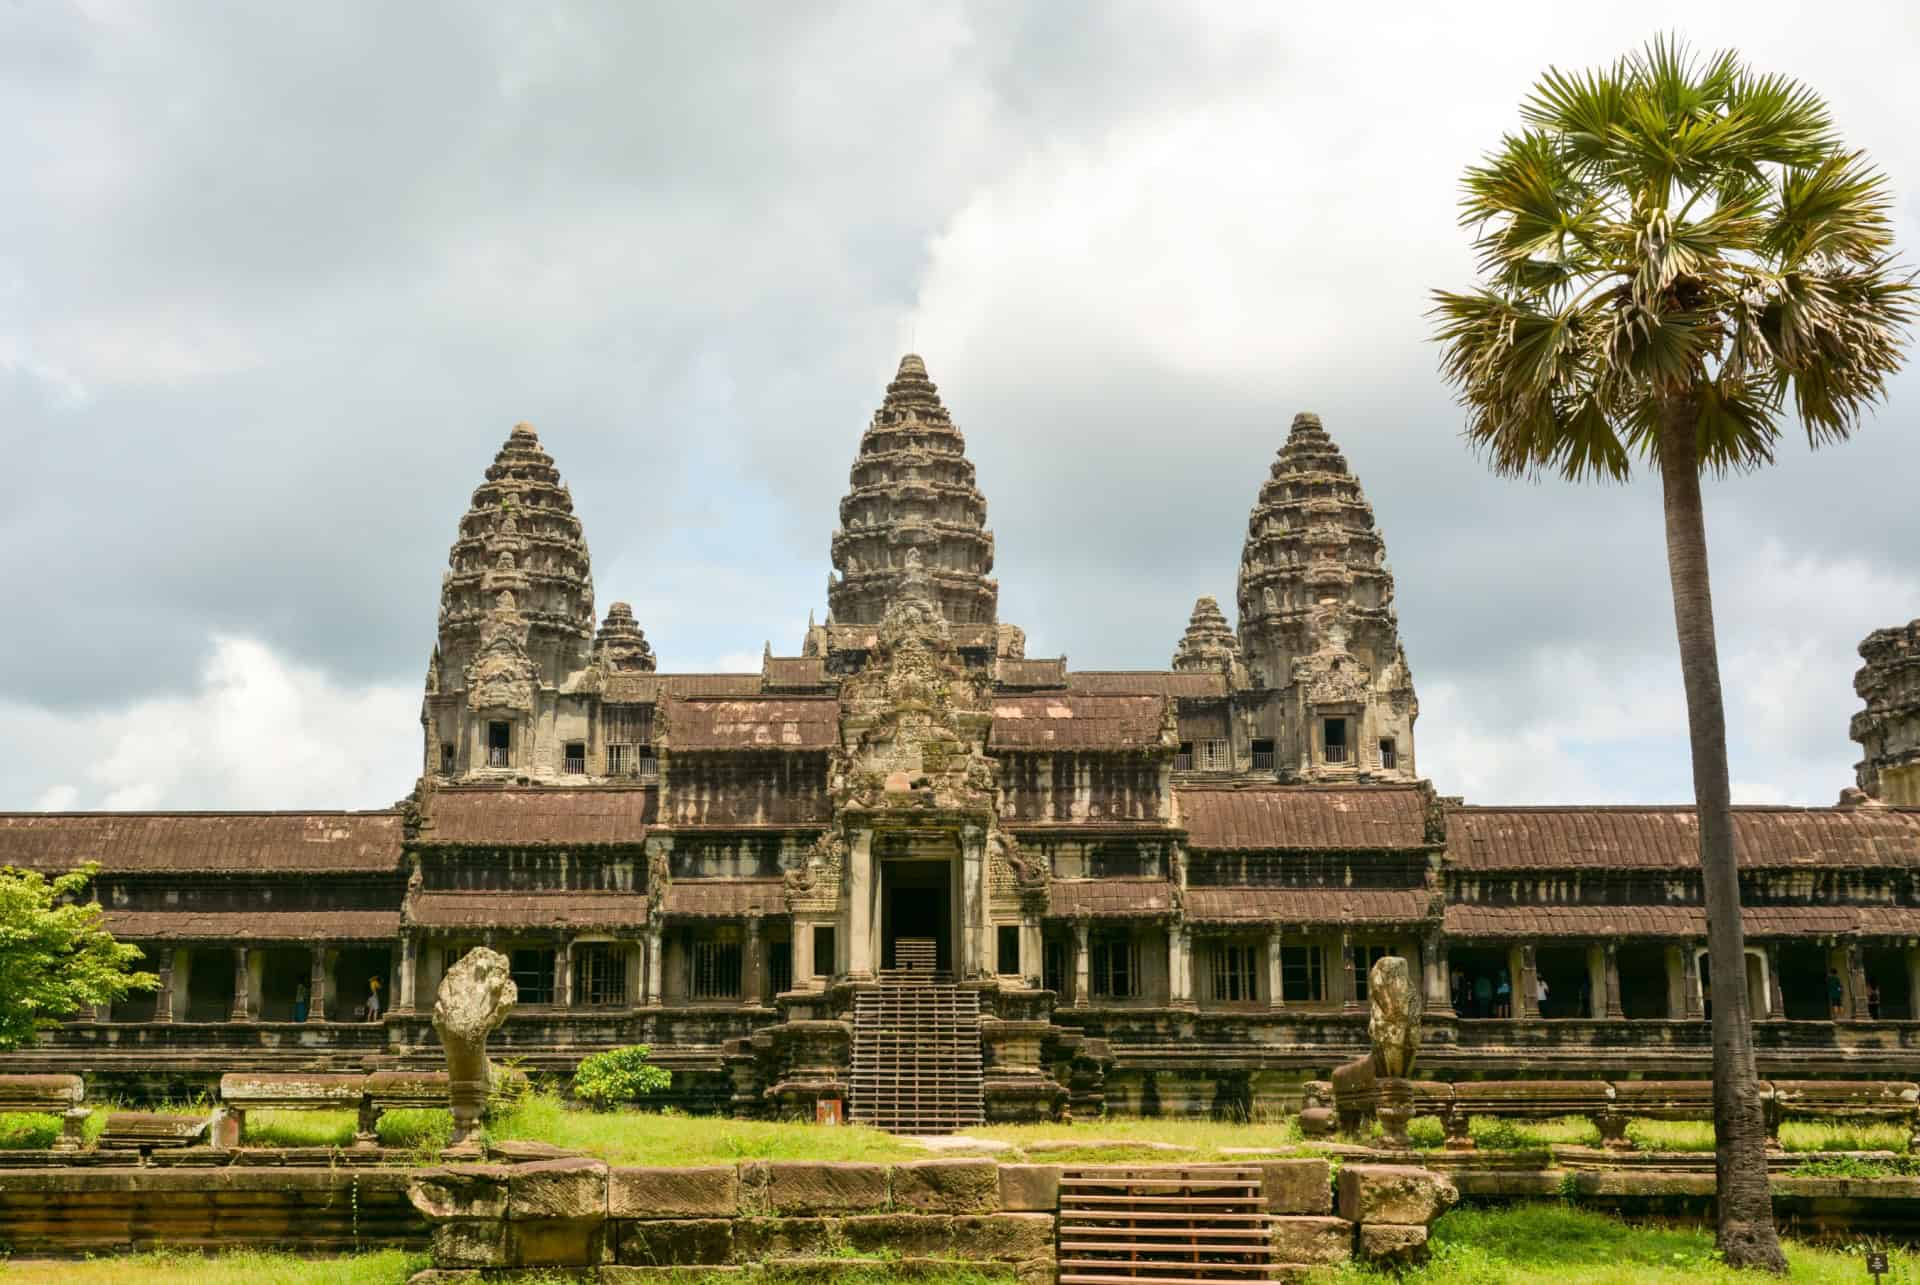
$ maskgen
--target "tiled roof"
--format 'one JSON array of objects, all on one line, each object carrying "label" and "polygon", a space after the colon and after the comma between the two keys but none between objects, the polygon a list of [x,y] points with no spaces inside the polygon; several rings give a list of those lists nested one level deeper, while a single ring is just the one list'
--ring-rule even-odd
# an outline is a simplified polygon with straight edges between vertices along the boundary
[{"label": "tiled roof", "polygon": [[1189,888],[1185,896],[1188,918],[1196,922],[1209,923],[1261,921],[1278,924],[1367,922],[1376,923],[1411,923],[1431,918],[1434,897],[1424,889]]},{"label": "tiled roof", "polygon": [[0,813],[0,865],[42,870],[66,870],[86,861],[97,861],[105,872],[390,872],[399,868],[403,827],[398,812],[191,813]]},{"label": "tiled roof", "polygon": [[662,911],[669,916],[715,918],[743,918],[755,915],[787,914],[783,879],[708,879],[704,880],[674,880],[669,884]]},{"label": "tiled roof", "polygon": [[655,803],[645,788],[537,787],[444,787],[433,792],[419,839],[421,843],[511,847],[575,847],[641,844],[647,832],[646,813]]},{"label": "tiled roof", "polygon": [[1158,695],[1087,696],[1063,693],[1000,694],[993,699],[993,721],[988,744],[991,749],[1038,751],[1085,749],[1142,749],[1158,746],[1166,701]]},{"label": "tiled roof", "polygon": [[[1467,807],[1448,813],[1448,856],[1454,868],[1481,871],[1542,868],[1653,869],[1697,868],[1698,832],[1692,807],[1597,807],[1513,808]],[[1920,810],[1870,807],[1835,809],[1742,807],[1734,809],[1734,844],[1737,863],[1747,868],[1844,867],[1920,867]]]},{"label": "tiled roof", "polygon": [[763,665],[764,686],[768,688],[798,688],[819,687],[827,681],[826,662],[824,657],[767,657]]},{"label": "tiled roof", "polygon": [[1225,697],[1230,693],[1225,675],[1215,672],[1133,671],[1075,671],[1067,675],[1069,690],[1075,693],[1096,695],[1151,694],[1171,698]]},{"label": "tiled roof", "polygon": [[1262,785],[1236,788],[1187,787],[1176,791],[1177,802],[1194,850],[1330,849],[1359,851],[1418,848],[1426,845],[1426,799],[1424,793],[1412,785],[1340,788]]},{"label": "tiled roof", "polygon": [[663,694],[673,698],[757,696],[762,689],[762,676],[757,673],[702,673],[698,674],[658,674]]},{"label": "tiled roof", "polygon": [[996,677],[999,684],[1008,688],[1045,688],[1066,686],[1065,657],[1046,659],[1001,659],[997,662]]},{"label": "tiled roof", "polygon": [[[1551,936],[1704,938],[1707,930],[1705,910],[1697,906],[1484,906],[1465,904],[1447,906],[1443,925],[1450,936],[1527,938]],[[1742,908],[1743,927],[1748,937],[1920,935],[1920,908],[1873,906],[1772,906]]]},{"label": "tiled roof", "polygon": [[1050,886],[1049,916],[1062,918],[1158,916],[1168,914],[1172,907],[1171,886],[1165,879],[1155,877],[1126,877],[1120,878],[1077,880],[1055,880]]},{"label": "tiled roof", "polygon": [[665,741],[671,751],[755,750],[824,751],[838,744],[839,701],[829,697],[757,697],[753,699],[675,699],[667,708],[668,731]]},{"label": "tiled roof", "polygon": [[444,928],[541,928],[584,929],[636,927],[646,922],[649,902],[645,894],[597,891],[533,892],[424,892],[414,894],[407,903],[407,919],[418,926]]},{"label": "tiled roof", "polygon": [[205,940],[229,942],[263,941],[394,940],[399,935],[401,918],[398,910],[262,911],[108,910],[105,916],[105,925],[115,937],[125,940]]}]

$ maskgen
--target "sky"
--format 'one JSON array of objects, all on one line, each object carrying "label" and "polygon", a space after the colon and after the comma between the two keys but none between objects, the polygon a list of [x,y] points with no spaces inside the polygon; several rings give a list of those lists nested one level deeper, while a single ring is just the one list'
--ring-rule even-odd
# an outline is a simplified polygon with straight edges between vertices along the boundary
[{"label": "sky", "polygon": [[[795,654],[810,610],[824,612],[830,535],[859,437],[903,351],[920,351],[969,443],[996,536],[1001,616],[1077,668],[1164,668],[1198,595],[1231,605],[1246,516],[1295,411],[1317,410],[1363,482],[1388,545],[1404,644],[1419,693],[1418,764],[1443,792],[1482,802],[1684,802],[1692,793],[1656,480],[1604,488],[1498,479],[1466,448],[1425,315],[1430,291],[1472,283],[1468,236],[1455,223],[1458,175],[1509,128],[1540,71],[1608,62],[1684,16],[1683,37],[1809,82],[1889,177],[1908,261],[1920,247],[1920,18],[1908,4],[1710,4],[1306,6],[1235,3],[382,4],[44,3],[0,8],[0,809],[383,807],[409,792],[421,761],[419,704],[447,551],[474,485],[516,421],[533,422],[570,485],[593,556],[598,607],[629,600],[666,670],[757,669],[763,642]],[[1789,440],[1775,469],[1709,485],[1708,520],[1736,799],[1826,805],[1852,780],[1855,649],[1866,632],[1920,616],[1920,372],[1906,371],[1855,442],[1814,453]]]}]

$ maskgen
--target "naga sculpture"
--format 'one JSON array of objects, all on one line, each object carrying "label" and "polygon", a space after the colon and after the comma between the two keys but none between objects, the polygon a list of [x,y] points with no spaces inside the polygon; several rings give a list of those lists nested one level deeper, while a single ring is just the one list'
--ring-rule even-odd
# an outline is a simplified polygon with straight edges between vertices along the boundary
[{"label": "naga sculpture", "polygon": [[485,1046],[490,1033],[501,1024],[517,1002],[517,987],[511,978],[508,958],[492,949],[478,946],[460,959],[445,975],[439,986],[432,1020],[447,1056],[453,1128],[449,1151],[477,1151],[476,1131],[487,1103],[492,1081]]},{"label": "naga sculpture", "polygon": [[1375,961],[1368,975],[1370,1053],[1334,1069],[1332,1080],[1341,1129],[1352,1133],[1367,1118],[1378,1117],[1388,1146],[1410,1146],[1406,1131],[1413,1114],[1413,1086],[1406,1077],[1412,1072],[1420,1041],[1421,1000],[1406,959],[1391,954]]}]

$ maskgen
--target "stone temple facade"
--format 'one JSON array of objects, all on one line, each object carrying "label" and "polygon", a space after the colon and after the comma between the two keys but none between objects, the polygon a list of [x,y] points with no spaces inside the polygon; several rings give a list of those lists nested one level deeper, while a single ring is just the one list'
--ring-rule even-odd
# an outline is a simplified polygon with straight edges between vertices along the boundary
[{"label": "stone temple facade", "polygon": [[[996,1119],[1097,1111],[1233,1112],[1274,1105],[1365,1048],[1368,967],[1385,953],[1405,956],[1425,995],[1424,1074],[1704,1075],[1710,1062],[1705,924],[1693,812],[1685,807],[1503,807],[1439,796],[1417,770],[1415,693],[1382,536],[1355,472],[1316,416],[1297,415],[1251,505],[1231,622],[1211,596],[1168,625],[1166,670],[1103,672],[1027,654],[1023,630],[1000,618],[986,502],[962,438],[918,356],[905,357],[861,439],[833,535],[825,617],[755,673],[680,673],[662,665],[627,603],[597,613],[587,540],[556,462],[529,426],[516,427],[486,470],[452,544],[425,685],[421,779],[399,806],[362,813],[0,815],[0,863],[55,870],[92,858],[112,929],[145,949],[161,991],[71,1021],[5,1069],[80,1070],[130,1091],[183,1090],[225,1071],[427,1067],[439,1057],[428,1013],[441,975],[480,943],[509,957],[521,999],[493,1047],[536,1068],[563,1070],[592,1050],[645,1041],[675,1074],[672,1101],[748,1115],[810,1114],[827,1098],[866,1108],[887,1088],[886,1049],[935,1043],[884,1002],[904,985],[928,986],[967,1032],[949,1074],[966,1108]],[[1860,786],[1833,808],[1740,807],[1735,814],[1757,1045],[1763,1074],[1911,1076],[1920,1047],[1920,622],[1863,643]]]}]

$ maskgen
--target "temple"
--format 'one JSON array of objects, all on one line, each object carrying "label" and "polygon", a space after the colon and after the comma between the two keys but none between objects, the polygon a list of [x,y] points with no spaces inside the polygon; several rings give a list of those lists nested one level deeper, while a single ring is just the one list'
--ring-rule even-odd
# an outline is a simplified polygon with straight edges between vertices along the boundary
[{"label": "temple", "polygon": [[[828,1100],[885,1127],[929,1128],[1097,1111],[1236,1114],[1278,1104],[1366,1047],[1367,972],[1382,954],[1405,956],[1425,997],[1424,1075],[1704,1076],[1710,1066],[1706,934],[1693,811],[1684,807],[1499,807],[1440,796],[1418,770],[1415,683],[1399,633],[1384,540],[1355,473],[1316,415],[1298,415],[1252,502],[1230,623],[1212,596],[1168,624],[1165,671],[1072,670],[1064,657],[1028,657],[1023,630],[1000,619],[986,502],[957,429],[919,357],[907,355],[860,440],[831,544],[825,615],[788,654],[747,673],[673,673],[622,601],[597,618],[588,546],[566,483],[532,428],[516,426],[475,491],[450,553],[424,689],[421,778],[395,808],[365,812],[0,815],[0,864],[53,871],[92,859],[111,930],[142,947],[161,989],[73,1019],[2,1062],[7,1070],[81,1071],[128,1094],[184,1091],[227,1071],[431,1067],[439,1057],[428,1011],[442,973],[480,943],[509,957],[520,1000],[492,1047],[533,1067],[562,1071],[593,1050],[644,1042],[675,1075],[669,1100],[692,1109],[810,1118]],[[1762,1074],[1909,1077],[1920,1033],[1920,620],[1861,644],[1858,782],[1834,808],[1736,808],[1750,994]]]}]

